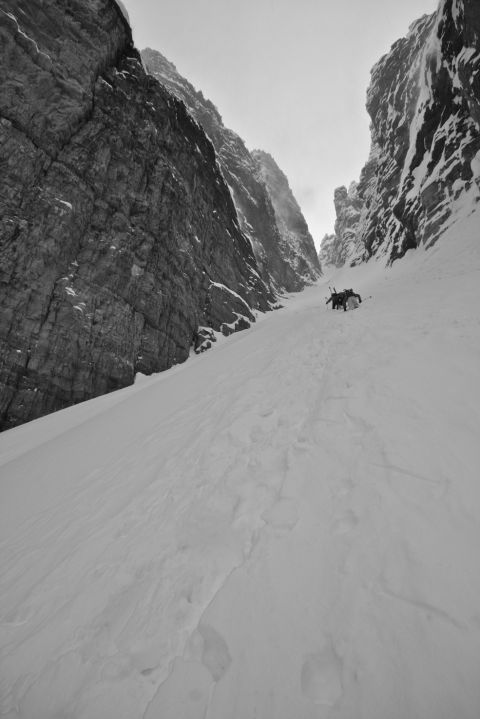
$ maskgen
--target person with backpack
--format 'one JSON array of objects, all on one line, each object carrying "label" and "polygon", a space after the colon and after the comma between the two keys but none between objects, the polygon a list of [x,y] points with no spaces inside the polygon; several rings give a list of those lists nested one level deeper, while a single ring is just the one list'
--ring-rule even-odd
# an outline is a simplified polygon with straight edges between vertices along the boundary
[{"label": "person with backpack", "polygon": [[345,312],[347,309],[356,309],[362,301],[361,296],[357,293],[354,292],[352,288],[343,290],[342,292],[337,292],[335,288],[332,289],[330,298],[327,299],[326,304],[332,303],[332,309],[340,309],[342,306]]},{"label": "person with backpack", "polygon": [[361,296],[357,293],[355,293],[351,288],[344,291],[344,301],[343,305],[344,307],[344,311],[346,311],[348,305],[348,309],[356,309],[362,301]]}]

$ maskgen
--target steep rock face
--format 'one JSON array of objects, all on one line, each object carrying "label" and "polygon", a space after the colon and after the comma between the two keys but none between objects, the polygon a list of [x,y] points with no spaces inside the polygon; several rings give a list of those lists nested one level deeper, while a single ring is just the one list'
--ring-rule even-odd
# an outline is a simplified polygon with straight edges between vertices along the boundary
[{"label": "steep rock face", "polygon": [[394,44],[389,52],[374,66],[367,96],[367,108],[371,118],[372,148],[369,160],[362,173],[357,190],[362,206],[350,256],[356,260],[382,253],[391,261],[402,256],[410,248],[433,245],[445,227],[472,209],[480,196],[480,6],[477,0],[441,0],[437,14],[423,17],[412,25],[408,35]]},{"label": "steep rock face", "polygon": [[338,267],[347,263],[354,265],[364,259],[364,252],[358,247],[357,234],[363,206],[363,201],[358,192],[358,183],[352,182],[348,189],[342,185],[334,191],[334,204],[336,213],[335,232],[335,241],[330,243],[330,253],[329,263]]},{"label": "steep rock face", "polygon": [[[189,111],[210,137],[217,153],[221,170],[229,186],[240,220],[241,228],[250,239],[264,280],[282,290],[295,291],[319,277],[320,271],[315,252],[307,239],[308,228],[299,208],[292,195],[284,194],[286,205],[284,209],[280,208],[280,196],[271,195],[253,154],[249,152],[241,138],[234,132],[226,128],[216,107],[179,74],[174,65],[155,50],[145,48],[142,52],[142,58],[149,72],[186,104]],[[295,217],[293,221],[293,202],[296,206]],[[290,226],[284,219],[290,215]]]},{"label": "steep rock face", "polygon": [[267,310],[274,296],[261,280],[250,242],[239,227],[236,211],[218,165],[211,142],[178,101],[145,72],[133,44],[125,17],[113,0],[50,0],[4,0],[0,14],[0,307],[0,423],[5,428],[132,383],[135,373],[160,371],[186,359],[202,325],[229,333],[253,321],[253,309]]},{"label": "steep rock face", "polygon": [[288,180],[271,155],[261,150],[255,150],[251,153],[258,164],[260,178],[264,182],[273,205],[277,225],[280,235],[282,256],[285,257],[297,276],[304,279],[306,284],[317,278],[321,271],[314,243],[309,231],[305,219],[289,185]]},{"label": "steep rock face", "polygon": [[318,255],[319,263],[323,269],[326,265],[342,266],[342,263],[337,263],[338,249],[337,247],[338,243],[338,239],[335,234],[325,234],[321,241]]}]

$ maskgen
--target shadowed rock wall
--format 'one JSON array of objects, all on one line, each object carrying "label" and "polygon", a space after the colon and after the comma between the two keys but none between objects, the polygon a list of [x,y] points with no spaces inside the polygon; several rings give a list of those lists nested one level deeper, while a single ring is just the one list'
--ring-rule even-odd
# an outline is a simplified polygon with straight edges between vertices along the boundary
[{"label": "shadowed rock wall", "polygon": [[179,101],[145,73],[124,16],[112,0],[51,0],[3,0],[0,16],[0,415],[2,429],[132,383],[136,372],[152,373],[186,359],[200,325],[229,333],[253,320],[253,309],[267,310],[275,297],[261,280],[249,239],[241,232],[230,193],[218,168],[213,146]]},{"label": "shadowed rock wall", "polygon": [[305,219],[289,185],[287,178],[270,154],[260,150],[255,150],[251,153],[258,165],[258,174],[265,185],[273,206],[276,223],[280,236],[280,248],[283,257],[293,270],[296,276],[306,284],[310,283],[318,277],[321,271],[313,239],[310,233]]}]

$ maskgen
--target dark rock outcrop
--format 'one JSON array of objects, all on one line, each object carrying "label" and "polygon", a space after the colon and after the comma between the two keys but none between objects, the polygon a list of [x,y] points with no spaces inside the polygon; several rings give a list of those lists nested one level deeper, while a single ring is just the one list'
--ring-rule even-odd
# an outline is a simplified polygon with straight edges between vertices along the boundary
[{"label": "dark rock outcrop", "polygon": [[337,249],[338,239],[335,234],[325,234],[321,241],[318,255],[319,263],[323,269],[327,265],[341,266],[343,263],[337,263]]},{"label": "dark rock outcrop", "polygon": [[434,244],[444,229],[457,218],[469,213],[480,198],[480,6],[477,0],[445,0],[434,15],[424,17],[412,24],[407,37],[397,41],[372,70],[371,82],[367,95],[367,108],[371,118],[372,150],[357,187],[357,194],[362,206],[353,237],[346,238],[351,248],[343,254],[350,263],[383,253],[390,263],[421,243],[427,248]]},{"label": "dark rock outcrop", "polygon": [[276,222],[280,237],[280,247],[282,256],[292,268],[296,277],[307,285],[319,277],[321,270],[313,239],[310,234],[306,221],[289,185],[288,180],[271,155],[261,150],[253,150],[252,155],[257,162],[259,169],[259,175],[266,187],[274,209]]},{"label": "dark rock outcrop", "polygon": [[358,251],[357,232],[363,206],[363,202],[358,193],[358,183],[352,182],[348,189],[342,185],[334,191],[334,203],[336,214],[335,231],[334,235],[327,235],[322,242],[321,249],[321,255],[325,264],[330,264],[339,267],[347,263],[356,264],[364,257]]},{"label": "dark rock outcrop", "polygon": [[144,70],[125,17],[113,0],[50,0],[4,0],[0,13],[0,310],[0,421],[3,429],[132,383],[136,372],[158,372],[186,359],[201,326],[229,333],[249,324],[255,309],[267,310],[275,298],[260,277],[250,240],[241,230],[228,187],[220,171],[212,144],[181,103]]},{"label": "dark rock outcrop", "polygon": [[[146,49],[141,52],[147,70],[183,102],[196,120],[205,130],[216,150],[221,170],[230,188],[233,200],[238,212],[241,228],[250,239],[265,282],[270,283],[279,290],[296,291],[315,280],[321,272],[308,228],[299,207],[291,193],[277,192],[277,187],[271,188],[266,180],[267,171],[257,161],[262,155],[249,152],[241,138],[234,132],[225,127],[217,108],[179,74],[174,65],[156,50]],[[281,207],[283,198],[286,206]]]}]

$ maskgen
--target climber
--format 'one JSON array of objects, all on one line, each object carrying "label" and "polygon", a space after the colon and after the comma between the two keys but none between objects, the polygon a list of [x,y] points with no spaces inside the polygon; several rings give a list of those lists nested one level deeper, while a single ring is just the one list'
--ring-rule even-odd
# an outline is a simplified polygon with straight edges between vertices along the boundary
[{"label": "climber", "polygon": [[344,297],[343,302],[343,306],[345,312],[348,305],[348,309],[353,309],[357,308],[362,301],[361,296],[357,293],[356,293],[351,289],[345,289],[343,292]]},{"label": "climber", "polygon": [[332,309],[338,309],[342,307],[346,311],[348,305],[348,309],[356,309],[362,301],[361,296],[353,291],[353,289],[345,289],[341,292],[337,292],[335,288],[330,288],[331,294],[330,298],[327,299],[326,304],[332,303]]},{"label": "climber", "polygon": [[332,309],[338,309],[343,303],[344,298],[342,292],[337,292],[335,288],[329,288],[331,292],[331,295],[329,299],[327,299],[326,304],[332,303]]}]

